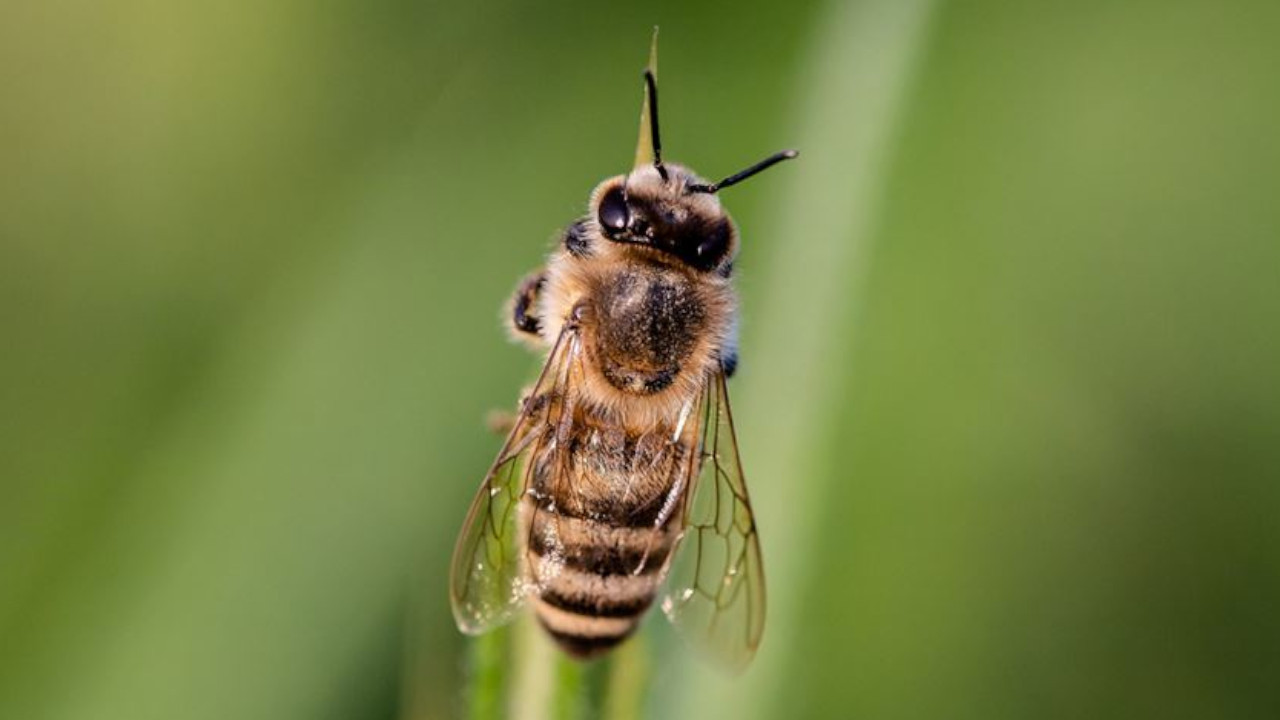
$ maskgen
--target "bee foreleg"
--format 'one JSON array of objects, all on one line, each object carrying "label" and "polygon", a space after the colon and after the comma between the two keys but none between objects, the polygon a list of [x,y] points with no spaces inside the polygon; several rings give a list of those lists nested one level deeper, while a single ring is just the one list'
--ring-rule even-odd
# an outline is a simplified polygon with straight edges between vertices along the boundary
[{"label": "bee foreleg", "polygon": [[511,332],[516,339],[542,344],[540,332],[542,324],[538,315],[538,299],[545,283],[546,272],[543,268],[522,279],[509,303],[509,318]]},{"label": "bee foreleg", "polygon": [[735,338],[720,349],[720,364],[725,377],[730,378],[734,375],[738,366],[739,358],[737,343]]}]

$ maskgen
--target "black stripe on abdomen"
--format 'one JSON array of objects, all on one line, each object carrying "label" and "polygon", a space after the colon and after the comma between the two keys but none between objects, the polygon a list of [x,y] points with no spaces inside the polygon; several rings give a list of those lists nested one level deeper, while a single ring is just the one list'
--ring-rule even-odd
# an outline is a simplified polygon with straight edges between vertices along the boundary
[{"label": "black stripe on abdomen", "polygon": [[584,636],[571,633],[565,633],[553,629],[540,619],[543,628],[564,651],[573,656],[582,659],[592,658],[612,649],[630,636],[631,632],[612,636]]},{"label": "black stripe on abdomen", "polygon": [[[660,496],[642,506],[631,508],[620,508],[616,500],[600,499],[585,502],[582,498],[570,496],[559,503],[551,492],[540,492],[535,495],[531,495],[540,511],[578,520],[603,520],[613,527],[657,529],[657,524],[663,513],[665,496]],[[583,507],[575,507],[575,502],[583,503]],[[665,520],[668,524],[672,518],[668,516]]]},{"label": "black stripe on abdomen", "polygon": [[639,613],[623,617],[604,616],[591,612],[583,613],[559,607],[548,601],[547,592],[535,598],[534,604],[536,616],[543,627],[561,647],[571,654],[584,658],[600,653],[618,644],[632,633],[638,625],[640,618]]},{"label": "black stripe on abdomen", "polygon": [[639,616],[651,605],[654,596],[652,592],[620,600],[612,599],[606,597],[575,594],[558,589],[553,584],[542,590],[540,596],[543,601],[552,606],[576,614],[597,617],[625,618]]},{"label": "black stripe on abdomen", "polygon": [[[583,542],[544,532],[539,527],[529,535],[529,550],[540,558],[553,554],[572,569],[607,577],[619,575],[650,574],[661,569],[671,549],[670,539],[662,532],[654,531],[650,534],[646,533],[641,544],[627,544],[616,542]],[[540,517],[536,523],[555,522],[551,517]],[[594,523],[594,521],[578,519],[577,523]]]}]

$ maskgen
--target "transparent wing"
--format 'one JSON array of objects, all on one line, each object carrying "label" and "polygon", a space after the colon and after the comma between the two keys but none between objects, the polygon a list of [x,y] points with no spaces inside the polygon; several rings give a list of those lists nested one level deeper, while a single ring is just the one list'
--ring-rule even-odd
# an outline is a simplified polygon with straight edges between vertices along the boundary
[{"label": "transparent wing", "polygon": [[662,606],[669,619],[694,646],[708,653],[715,661],[733,671],[742,671],[752,659],[762,637],[765,617],[765,586],[756,526],[741,468],[724,374],[718,371],[707,383],[697,420],[700,462],[690,467],[694,477],[686,495],[683,513],[684,532],[677,556],[670,569]]},{"label": "transparent wing", "polygon": [[530,580],[525,553],[527,546],[520,534],[520,500],[530,489],[536,462],[558,454],[554,448],[557,432],[571,416],[572,378],[578,374],[572,371],[579,364],[580,344],[577,329],[567,324],[552,349],[532,391],[525,397],[512,430],[475,496],[455,546],[451,570],[451,602],[456,623],[464,633],[479,634],[510,621],[535,586]]}]

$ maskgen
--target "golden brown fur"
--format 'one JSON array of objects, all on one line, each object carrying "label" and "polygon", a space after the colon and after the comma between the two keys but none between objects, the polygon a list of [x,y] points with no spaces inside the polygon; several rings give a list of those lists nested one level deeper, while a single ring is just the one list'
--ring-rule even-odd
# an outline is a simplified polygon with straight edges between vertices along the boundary
[{"label": "golden brown fur", "polygon": [[[672,179],[665,182],[651,166],[603,182],[592,192],[589,215],[569,230],[575,235],[552,255],[544,272],[524,279],[514,302],[524,304],[537,284],[536,337],[551,347],[571,316],[581,339],[582,370],[570,404],[563,396],[532,399],[574,414],[566,437],[538,445],[546,448],[534,463],[532,489],[522,502],[521,512],[531,581],[538,590],[534,608],[541,623],[567,651],[583,657],[605,651],[631,633],[654,598],[680,528],[678,502],[697,442],[685,422],[734,339],[736,300],[726,272],[736,250],[737,234],[715,195],[686,192],[685,183],[702,182],[680,166],[668,166]],[[609,192],[624,192],[631,214],[644,221],[636,232],[607,234],[599,219],[601,201]],[[689,239],[696,243],[709,229],[720,231],[722,246],[699,267],[689,263]],[[681,251],[663,234],[686,243]],[[537,432],[556,433],[549,424]],[[568,457],[568,467],[555,464]]]},{"label": "golden brown fur", "polygon": [[560,456],[551,442],[541,457],[535,457],[532,489],[523,499],[521,511],[531,582],[538,589],[534,609],[541,622],[570,653],[586,657],[608,649],[629,635],[652,602],[676,538],[681,519],[674,502],[696,439],[687,429],[678,436],[675,428],[661,422],[645,434],[632,435],[588,409],[580,409],[568,438],[571,466],[563,468],[553,465]]},{"label": "golden brown fur", "polygon": [[[540,336],[547,345],[554,341],[574,307],[583,306],[583,334],[588,354],[587,375],[582,397],[607,416],[615,418],[634,429],[651,427],[658,421],[674,417],[702,389],[707,373],[716,368],[722,351],[733,339],[737,300],[728,278],[721,273],[696,270],[667,253],[644,245],[611,242],[605,239],[592,212],[587,220],[588,231],[593,237],[590,255],[579,257],[559,248],[549,260],[539,306]],[[604,377],[597,361],[602,350],[594,340],[600,335],[601,324],[611,320],[599,312],[598,301],[608,288],[628,276],[673,282],[689,293],[702,313],[688,333],[696,338],[680,361],[680,369],[669,388],[649,396],[625,391],[614,386]],[[714,194],[685,194],[682,184],[662,182],[654,169],[646,167],[602,182],[590,196],[593,211],[606,191],[625,183],[630,196],[658,203],[684,218],[709,216],[728,219]],[[733,230],[726,262],[731,262],[737,243],[737,232]],[[688,172],[675,165],[667,167],[670,172]]]},{"label": "golden brown fur", "polygon": [[[548,353],[543,370],[508,423],[509,436],[471,505],[450,565],[454,617],[462,631],[477,634],[506,622],[527,598],[544,629],[569,653],[583,658],[602,653],[631,635],[667,579],[663,610],[676,626],[730,664],[741,668],[755,652],[763,629],[765,599],[758,540],[739,461],[725,382],[737,366],[737,301],[730,282],[739,239],[716,194],[798,153],[782,150],[712,184],[662,159],[655,74],[652,65],[644,73],[646,96],[635,166],[630,173],[605,180],[593,190],[586,214],[568,225],[545,267],[523,278],[505,312],[513,338]],[[680,543],[690,550],[692,562],[671,563]]]}]

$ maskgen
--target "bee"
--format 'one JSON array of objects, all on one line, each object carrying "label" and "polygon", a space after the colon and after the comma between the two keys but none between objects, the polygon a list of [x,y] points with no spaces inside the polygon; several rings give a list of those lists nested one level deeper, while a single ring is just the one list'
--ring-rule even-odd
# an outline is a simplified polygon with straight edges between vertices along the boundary
[{"label": "bee", "polygon": [[522,398],[508,436],[471,505],[451,561],[451,597],[454,616],[461,631],[477,635],[509,621],[520,607],[530,603],[538,622],[562,649],[578,659],[600,656],[631,635],[661,592],[660,606],[680,632],[730,669],[745,668],[761,641],[765,616],[765,587],[757,532],[739,459],[726,383],[737,366],[737,300],[731,281],[740,235],[716,194],[798,153],[782,151],[713,184],[681,165],[662,162],[656,78],[652,53],[644,78],[644,100],[635,166],[629,173],[604,180],[591,192],[587,214],[569,225],[545,267],[523,279],[508,307],[511,334],[547,351],[541,374]]}]

